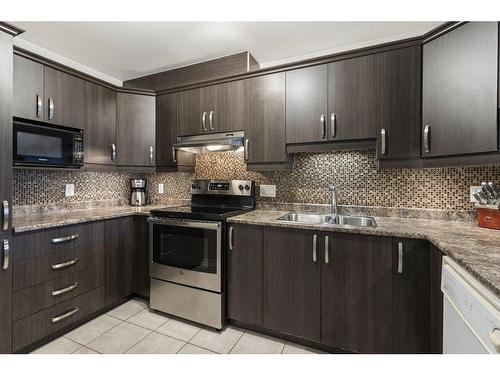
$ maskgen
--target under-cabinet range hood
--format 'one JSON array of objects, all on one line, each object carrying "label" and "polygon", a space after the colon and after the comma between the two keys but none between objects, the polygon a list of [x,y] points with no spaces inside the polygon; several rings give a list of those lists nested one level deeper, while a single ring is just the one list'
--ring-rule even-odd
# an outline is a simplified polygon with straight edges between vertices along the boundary
[{"label": "under-cabinet range hood", "polygon": [[244,146],[244,132],[240,131],[234,132],[217,133],[189,136],[179,136],[177,139],[177,143],[173,146],[177,150],[195,153],[203,153],[227,151],[235,151]]}]

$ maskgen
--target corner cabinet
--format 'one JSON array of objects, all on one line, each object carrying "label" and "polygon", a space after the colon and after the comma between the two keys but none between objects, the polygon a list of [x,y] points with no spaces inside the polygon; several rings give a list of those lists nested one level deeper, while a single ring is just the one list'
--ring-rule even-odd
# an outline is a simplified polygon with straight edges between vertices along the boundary
[{"label": "corner cabinet", "polygon": [[156,114],[155,109],[156,105],[154,96],[117,92],[117,130],[116,141],[117,165],[128,167],[155,167],[155,126]]},{"label": "corner cabinet", "polygon": [[286,153],[285,134],[285,73],[276,73],[243,80],[243,126],[245,133],[245,160],[247,164],[247,169],[258,170],[275,170],[290,169],[292,160]]}]

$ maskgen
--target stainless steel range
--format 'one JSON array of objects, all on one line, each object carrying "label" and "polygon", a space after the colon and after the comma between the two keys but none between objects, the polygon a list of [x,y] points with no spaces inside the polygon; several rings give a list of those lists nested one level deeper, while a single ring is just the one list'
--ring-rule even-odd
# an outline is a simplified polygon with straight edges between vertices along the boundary
[{"label": "stainless steel range", "polygon": [[150,226],[150,273],[151,281],[150,304],[151,308],[219,329],[223,327],[225,320],[225,282],[226,274],[227,218],[255,209],[255,185],[253,181],[241,180],[197,180],[192,183],[191,192],[191,205],[151,211],[152,216],[149,220]]}]

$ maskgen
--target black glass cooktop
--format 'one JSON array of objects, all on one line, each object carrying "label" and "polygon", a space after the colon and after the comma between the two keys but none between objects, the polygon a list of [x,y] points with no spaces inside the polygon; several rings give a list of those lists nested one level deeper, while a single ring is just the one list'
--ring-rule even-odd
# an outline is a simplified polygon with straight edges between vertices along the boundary
[{"label": "black glass cooktop", "polygon": [[175,218],[186,218],[206,220],[223,220],[228,217],[238,215],[252,210],[254,208],[248,208],[224,206],[215,206],[194,205],[188,206],[171,207],[163,209],[153,210],[151,212],[152,216]]}]

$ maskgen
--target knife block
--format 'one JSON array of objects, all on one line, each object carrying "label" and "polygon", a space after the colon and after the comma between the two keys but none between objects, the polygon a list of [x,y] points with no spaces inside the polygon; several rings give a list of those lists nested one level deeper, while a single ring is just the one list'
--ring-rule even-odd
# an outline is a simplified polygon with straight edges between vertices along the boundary
[{"label": "knife block", "polygon": [[478,208],[478,225],[481,227],[493,229],[500,230],[500,210],[482,208]]}]

